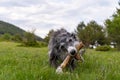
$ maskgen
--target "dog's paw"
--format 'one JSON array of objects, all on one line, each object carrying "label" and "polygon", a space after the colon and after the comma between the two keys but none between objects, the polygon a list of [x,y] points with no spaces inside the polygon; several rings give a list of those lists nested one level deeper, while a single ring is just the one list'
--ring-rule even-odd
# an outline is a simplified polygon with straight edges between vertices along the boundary
[{"label": "dog's paw", "polygon": [[60,66],[56,69],[56,73],[60,74],[64,72],[63,71],[61,67]]}]

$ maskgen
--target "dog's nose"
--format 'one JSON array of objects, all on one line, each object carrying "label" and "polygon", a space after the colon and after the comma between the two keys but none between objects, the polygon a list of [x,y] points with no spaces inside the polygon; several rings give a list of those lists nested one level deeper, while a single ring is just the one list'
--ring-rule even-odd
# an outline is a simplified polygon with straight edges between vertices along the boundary
[{"label": "dog's nose", "polygon": [[75,55],[76,53],[76,51],[75,50],[71,50],[70,53],[71,55]]},{"label": "dog's nose", "polygon": [[71,46],[69,48],[68,46],[68,50],[67,48],[69,54],[72,56],[74,56],[77,52],[76,48]]}]

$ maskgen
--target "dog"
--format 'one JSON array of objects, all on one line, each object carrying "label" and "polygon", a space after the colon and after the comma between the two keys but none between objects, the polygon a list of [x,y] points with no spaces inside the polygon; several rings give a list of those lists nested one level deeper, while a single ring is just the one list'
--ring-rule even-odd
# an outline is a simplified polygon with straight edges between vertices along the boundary
[{"label": "dog", "polygon": [[[77,53],[77,48],[76,50],[75,43],[78,42],[79,42],[79,40],[77,36],[73,33],[71,33],[67,32],[65,29],[61,29],[56,31],[51,35],[48,46],[49,52],[48,51],[49,57],[49,61],[50,65],[56,68],[62,63],[68,54],[69,52],[72,56],[73,55]],[[76,60],[77,59],[73,58],[69,61],[68,65],[67,65],[71,72],[72,71],[75,69],[76,66],[75,64],[76,62]],[[82,61],[84,61],[83,57],[81,57]]]}]

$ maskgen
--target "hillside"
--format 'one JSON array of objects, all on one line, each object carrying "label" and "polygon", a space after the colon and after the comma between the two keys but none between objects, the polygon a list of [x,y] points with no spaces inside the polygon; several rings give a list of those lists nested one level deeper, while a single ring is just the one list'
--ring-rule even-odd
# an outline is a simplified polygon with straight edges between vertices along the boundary
[{"label": "hillside", "polygon": [[13,35],[16,34],[21,34],[22,35],[25,31],[12,24],[2,21],[0,21],[0,34],[9,33]]},{"label": "hillside", "polygon": [[[5,34],[3,33],[8,33],[12,35],[18,34],[22,35],[26,32],[25,31],[14,25],[3,21],[0,21],[0,35]],[[36,35],[37,40],[41,40],[39,41],[43,40],[43,39],[37,36]]]}]

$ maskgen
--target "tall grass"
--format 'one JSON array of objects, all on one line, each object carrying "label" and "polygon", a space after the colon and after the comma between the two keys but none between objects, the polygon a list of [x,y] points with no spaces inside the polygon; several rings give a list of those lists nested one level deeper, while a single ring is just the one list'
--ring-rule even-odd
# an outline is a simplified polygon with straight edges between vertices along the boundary
[{"label": "tall grass", "polygon": [[66,72],[62,74],[57,74],[55,73],[55,69],[50,67],[48,61],[48,56],[47,52],[48,52],[46,47],[42,48],[22,47],[18,47],[19,43],[4,42],[0,42],[0,80],[120,80],[120,52],[115,51],[101,52],[93,50],[87,50],[85,56],[84,54],[85,62],[83,63],[78,63],[77,67],[74,72],[70,73],[70,72],[66,70]]}]

